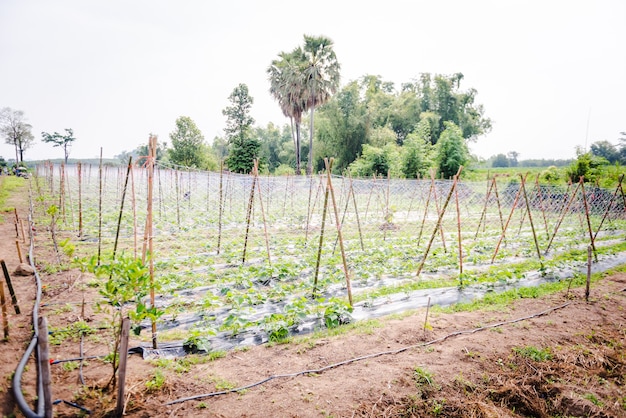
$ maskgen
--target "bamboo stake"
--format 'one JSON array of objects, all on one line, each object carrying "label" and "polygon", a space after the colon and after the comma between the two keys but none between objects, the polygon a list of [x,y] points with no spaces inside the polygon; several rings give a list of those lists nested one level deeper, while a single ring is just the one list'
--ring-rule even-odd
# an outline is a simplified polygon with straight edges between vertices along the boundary
[{"label": "bamboo stake", "polygon": [[[153,193],[154,169],[156,158],[157,137],[151,134],[149,141],[149,157],[147,162],[148,166],[148,186],[146,231],[148,240],[149,263],[150,285],[150,296],[151,308],[155,307],[154,271],[153,235],[153,227],[152,223],[153,213]],[[151,320],[152,342],[153,349],[158,349],[156,322],[154,318]],[[146,253],[144,252],[143,260],[145,261]]]},{"label": "bamboo stake", "polygon": [[20,219],[20,225],[22,236],[22,240],[25,245],[26,243],[26,238],[24,226],[23,219]]},{"label": "bamboo stake", "polygon": [[424,216],[423,216],[417,241],[417,242],[418,247],[421,243],[421,239],[423,232],[427,216],[431,198],[434,186],[434,180],[431,175],[431,182],[428,195],[426,201],[424,212]]},{"label": "bamboo stake", "polygon": [[[459,202],[458,191],[458,187],[454,187],[455,192],[455,196],[457,217],[457,230],[458,240],[459,262],[459,273],[460,283],[462,286],[463,264],[463,252],[462,245],[461,222],[461,218]],[[455,183],[458,184],[458,178],[455,178]]]},{"label": "bamboo stake", "polygon": [[499,216],[501,228],[501,231],[504,232],[504,219],[502,214],[502,210],[500,201],[497,186],[497,182],[495,174],[494,176],[494,192],[498,209]]},{"label": "bamboo stake", "polygon": [[53,414],[52,404],[53,406],[51,385],[50,362],[48,346],[48,330],[47,319],[44,317],[39,317],[38,320],[37,348],[38,354],[39,375],[42,381],[43,393],[43,398],[44,418],[52,418]]},{"label": "bamboo stake", "polygon": [[255,174],[252,181],[252,185],[250,191],[250,195],[247,209],[246,222],[246,226],[244,244],[243,252],[242,257],[242,265],[245,263],[247,246],[248,242],[249,232],[251,220],[252,209],[254,202],[254,195],[257,178]]},{"label": "bamboo stake", "polygon": [[370,187],[370,191],[368,195],[368,199],[366,204],[366,208],[364,218],[364,222],[366,222],[367,217],[370,203],[371,199],[371,197],[376,186],[376,174],[374,173],[372,177],[374,178]]},{"label": "bamboo stake", "polygon": [[131,200],[132,204],[133,216],[133,240],[134,244],[133,247],[134,252],[133,252],[135,260],[137,257],[137,221],[136,204],[136,200],[134,180],[134,170],[132,165],[130,172],[131,184],[131,195],[132,199]]},{"label": "bamboo stake", "polygon": [[310,223],[310,221],[312,214],[312,210],[311,200],[312,196],[313,178],[313,173],[312,173],[306,177],[309,179],[309,192],[308,196],[307,217],[305,235],[305,243],[307,242]]},{"label": "bamboo stake", "polygon": [[[439,199],[437,193],[437,189],[434,178],[434,170],[430,172],[433,180],[433,196],[437,213],[438,217],[440,212]],[[444,231],[442,226],[440,223],[439,228],[439,229],[442,241],[442,245],[445,253],[447,253],[447,249]],[[442,179],[443,177],[443,172],[442,174]]]},{"label": "bamboo stake", "polygon": [[271,267],[271,258],[269,241],[268,234],[267,224],[263,202],[260,183],[258,179],[258,168],[259,160],[255,158],[254,163],[254,174],[257,179],[257,183],[256,181],[257,187],[258,195],[260,206],[264,227],[264,234],[267,252],[268,258],[268,263]]},{"label": "bamboo stake", "polygon": [[179,180],[179,171],[175,169],[174,175],[175,173],[175,182],[176,202],[176,203],[177,225],[179,230],[181,229],[180,220],[180,201]]},{"label": "bamboo stake", "polygon": [[458,172],[454,178],[453,183],[451,187],[447,197],[441,211],[438,215],[438,220],[432,234],[426,249],[423,257],[417,271],[416,276],[419,277],[424,265],[430,250],[433,242],[437,234],[437,232],[441,227],[441,223],[447,207],[451,198],[453,192],[456,187],[458,179],[463,169],[463,166],[460,166]]},{"label": "bamboo stake", "polygon": [[[387,185],[385,197],[385,222],[387,223],[391,223],[389,219],[392,219],[389,209],[390,184],[390,170],[388,170],[387,175]],[[386,241],[387,229],[389,228],[384,228],[383,231],[383,241]]]},{"label": "bamboo stake", "polygon": [[79,222],[79,231],[78,235],[81,240],[83,236],[83,229],[82,206],[82,165],[80,161],[77,166],[78,182],[78,200]]},{"label": "bamboo stake", "polygon": [[429,295],[428,299],[426,312],[425,317],[423,330],[425,335],[426,333],[428,321],[428,317],[430,306],[431,301],[431,297]]},{"label": "bamboo stake", "polygon": [[[417,188],[418,187],[413,187],[410,199],[409,205],[405,219],[405,223],[409,221],[410,214],[412,207],[413,201],[417,193]],[[416,182],[416,186],[419,182],[419,174],[418,172]]]},{"label": "bamboo stake", "polygon": [[529,220],[531,227],[532,232],[537,253],[539,261],[543,268],[543,263],[541,254],[535,229],[531,213],[531,210],[526,190],[525,186],[527,175],[523,176],[520,173],[521,182],[521,186],[523,190]]},{"label": "bamboo stake", "polygon": [[580,179],[581,183],[581,188],[582,196],[584,207],[586,219],[589,235],[591,247],[593,249],[594,259],[596,263],[598,261],[597,252],[595,246],[595,241],[593,232],[591,224],[588,204],[584,187],[584,180],[582,175]]},{"label": "bamboo stake", "polygon": [[520,186],[516,194],[514,201],[512,205],[511,211],[503,228],[503,230],[492,257],[491,264],[493,264],[499,250],[501,244],[505,237],[508,226],[511,220],[521,193],[522,187]]},{"label": "bamboo stake", "polygon": [[[330,190],[327,185],[325,191],[325,195],[322,216],[320,233],[318,250],[315,269],[314,278],[314,282],[312,294],[313,297],[316,297],[317,289],[317,285],[320,265],[324,234],[325,230],[325,225],[326,217],[328,209],[328,202],[329,198]],[[331,160],[327,169],[328,171],[332,166],[332,160]]]},{"label": "bamboo stake", "polygon": [[126,193],[132,165],[132,155],[129,158],[127,171],[122,193],[121,200],[120,209],[118,219],[114,244],[112,256],[112,260],[115,260],[117,248],[118,247],[119,235],[121,227],[121,223],[122,219],[125,200]]},{"label": "bamboo stake", "polygon": [[116,413],[116,417],[122,417],[124,412],[124,398],[126,374],[128,351],[130,320],[129,318],[124,318],[122,322],[121,333],[121,337],[119,357],[118,379]]},{"label": "bamboo stake", "polygon": [[222,226],[223,204],[223,170],[224,162],[223,158],[220,162],[219,190],[219,203],[218,226],[218,233],[217,252],[218,256],[220,253],[221,244]]},{"label": "bamboo stake", "polygon": [[588,254],[587,263],[587,271],[586,282],[585,299],[587,303],[589,301],[590,289],[591,274],[592,256],[592,246],[588,246],[587,249],[587,256]]},{"label": "bamboo stake", "polygon": [[[568,201],[563,205],[563,209],[555,227],[555,229],[543,254],[547,255],[553,241],[566,214],[569,209],[572,202],[578,191],[580,187],[580,182],[579,182],[573,193]],[[568,191],[570,188],[568,185]]]},{"label": "bamboo stake", "polygon": [[356,199],[354,191],[352,178],[350,173],[348,170],[348,175],[350,183],[350,190],[352,197],[354,208],[357,224],[358,231],[359,235],[360,243],[362,251],[364,251],[364,245],[362,233],[361,229],[361,225],[359,217],[359,212],[358,212]]},{"label": "bamboo stake", "polygon": [[624,177],[624,173],[619,176],[619,181],[618,186],[617,186],[613,195],[597,229],[593,236],[593,240],[595,243],[595,240],[602,227],[605,220],[610,212],[611,209],[617,197],[618,190],[619,191],[622,187],[622,182]]},{"label": "bamboo stake", "polygon": [[98,227],[98,240],[97,261],[97,265],[100,266],[101,254],[102,232],[102,146],[100,150],[99,171],[99,201],[98,212],[99,216]]},{"label": "bamboo stake", "polygon": [[549,239],[548,223],[547,220],[544,207],[543,204],[543,195],[541,187],[539,183],[539,174],[537,174],[535,182],[535,185],[538,191],[539,204],[542,215],[544,221],[546,236],[547,239]]},{"label": "bamboo stake", "polygon": [[328,188],[330,189],[330,193],[334,210],[334,214],[339,241],[342,258],[343,266],[346,282],[348,297],[350,306],[352,307],[353,303],[351,285],[347,263],[346,255],[344,245],[342,234],[341,225],[339,218],[338,210],[333,187],[332,184],[332,177],[331,173],[332,163],[334,159],[332,157],[329,162],[325,157],[325,164],[327,168],[327,176]]},{"label": "bamboo stake", "polygon": [[9,330],[8,315],[4,290],[4,286],[1,280],[0,282],[0,302],[2,314],[3,327],[4,335],[4,340],[7,340],[9,336]]},{"label": "bamboo stake", "polygon": [[24,262],[20,245],[19,244],[19,240],[15,240],[15,242],[17,250],[19,260],[20,264]]},{"label": "bamboo stake", "polygon": [[19,238],[20,236],[18,227],[19,219],[18,213],[16,208],[14,208],[14,223],[16,235],[16,238]]},{"label": "bamboo stake", "polygon": [[12,301],[14,308],[16,314],[20,314],[20,311],[17,298],[15,293],[9,273],[5,262],[3,259],[0,259],[0,264],[2,268],[5,279]]},{"label": "bamboo stake", "polygon": [[[494,182],[495,180],[495,176],[492,180],[488,178],[489,187],[485,198],[485,202],[481,215],[479,222],[478,227],[475,234],[475,240],[477,239],[480,229],[483,224],[483,220],[485,220],[485,226],[486,224],[486,213],[488,205],[489,198],[491,194],[493,187]],[[484,228],[483,231],[484,233]]]},{"label": "bamboo stake", "polygon": [[[318,200],[320,194],[320,190],[323,190],[323,186],[322,175],[320,174],[318,186],[316,190],[316,194],[314,200],[313,199],[313,204],[310,211],[311,215],[312,216],[315,210],[315,207]],[[308,238],[309,232],[308,227],[305,233],[305,248],[308,244]]]}]

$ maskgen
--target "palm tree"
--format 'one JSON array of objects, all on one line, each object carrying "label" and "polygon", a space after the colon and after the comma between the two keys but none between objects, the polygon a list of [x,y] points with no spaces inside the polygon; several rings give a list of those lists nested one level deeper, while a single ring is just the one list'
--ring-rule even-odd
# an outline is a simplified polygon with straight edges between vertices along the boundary
[{"label": "palm tree", "polygon": [[338,90],[340,81],[340,66],[333,48],[333,43],[331,39],[323,36],[315,37],[305,35],[304,56],[305,62],[303,63],[304,89],[306,93],[306,110],[310,110],[309,149],[309,155],[307,167],[307,174],[312,174],[313,154],[314,118],[314,111],[315,107],[326,103],[334,93]]},{"label": "palm tree", "polygon": [[278,102],[284,115],[290,118],[291,125],[296,157],[296,174],[300,174],[300,135],[301,119],[306,107],[303,87],[301,66],[304,54],[300,47],[289,53],[281,52],[278,60],[273,60],[267,71],[270,83],[270,93]]}]

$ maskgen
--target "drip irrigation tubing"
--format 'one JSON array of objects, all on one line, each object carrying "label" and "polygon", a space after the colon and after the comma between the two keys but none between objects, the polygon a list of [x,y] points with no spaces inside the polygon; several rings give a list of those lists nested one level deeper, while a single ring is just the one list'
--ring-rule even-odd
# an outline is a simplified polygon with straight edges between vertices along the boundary
[{"label": "drip irrigation tubing", "polygon": [[567,303],[554,307],[552,307],[538,313],[515,319],[491,324],[483,327],[466,330],[457,331],[436,339],[422,343],[402,347],[398,349],[379,352],[349,359],[339,362],[317,369],[311,369],[285,374],[272,375],[264,379],[248,385],[221,391],[202,394],[189,397],[181,398],[165,403],[166,406],[172,405],[188,401],[212,397],[245,390],[264,384],[272,380],[282,378],[290,378],[310,374],[319,374],[331,369],[368,359],[374,358],[386,355],[395,355],[410,350],[428,346],[443,342],[447,339],[461,335],[473,334],[477,332],[523,321],[538,317],[569,306],[572,302]]},{"label": "drip irrigation tubing", "polygon": [[[41,302],[42,289],[40,277],[33,262],[34,258],[34,241],[31,232],[29,251],[29,263],[34,270],[34,275],[36,283],[36,296],[32,312],[33,326],[33,334],[30,342],[15,371],[12,382],[12,389],[15,400],[20,411],[28,418],[39,418],[44,417],[44,405],[43,386],[42,379],[40,375],[39,362],[37,362],[37,401],[36,412],[29,406],[24,397],[22,389],[22,376],[27,363],[32,353],[37,347],[36,358],[39,358],[38,335],[38,329],[37,325],[39,317],[39,306]],[[33,217],[32,196],[30,196],[29,218],[29,227],[32,232],[34,225]],[[30,191],[32,194],[32,186]]]}]

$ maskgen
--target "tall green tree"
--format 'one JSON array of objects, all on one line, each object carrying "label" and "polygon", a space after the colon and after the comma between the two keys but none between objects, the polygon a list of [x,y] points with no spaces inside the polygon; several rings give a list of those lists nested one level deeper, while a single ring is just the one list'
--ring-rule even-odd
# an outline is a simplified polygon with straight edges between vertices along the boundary
[{"label": "tall green tree", "polygon": [[590,147],[590,151],[593,155],[604,158],[610,163],[612,164],[620,159],[620,155],[618,149],[612,144],[608,141],[598,141],[593,143]]},{"label": "tall green tree", "polygon": [[62,147],[64,154],[64,161],[67,166],[70,149],[72,144],[76,139],[73,135],[74,135],[72,128],[65,128],[65,136],[57,132],[56,131],[52,134],[45,132],[41,133],[43,142],[53,144],[54,147]]},{"label": "tall green tree", "polygon": [[302,116],[306,107],[306,102],[301,65],[304,59],[304,54],[301,48],[299,47],[288,53],[281,52],[278,59],[273,60],[267,71],[270,83],[270,93],[277,101],[284,115],[290,119],[293,140],[295,152],[295,164],[296,174],[301,174],[301,128]]},{"label": "tall green tree", "polygon": [[267,162],[267,167],[270,172],[274,172],[276,168],[281,165],[285,165],[293,167],[295,163],[295,155],[289,126],[285,124],[282,129],[270,122],[266,127],[259,127],[255,128],[255,134],[261,143],[260,160]]},{"label": "tall green tree", "polygon": [[16,160],[16,164],[23,162],[23,155],[26,149],[30,148],[33,145],[34,137],[31,132],[32,126],[26,122],[23,111],[19,110],[14,110],[8,107],[0,109],[0,133],[5,139],[5,143],[15,146]]},{"label": "tall green tree", "polygon": [[461,129],[452,122],[447,121],[443,124],[445,128],[441,135],[437,144],[437,156],[438,170],[444,178],[448,179],[453,177],[458,171],[461,165],[465,165],[469,159],[469,151],[461,130]]},{"label": "tall green tree", "polygon": [[317,123],[317,134],[316,153],[325,157],[335,157],[334,169],[341,171],[354,161],[361,153],[363,144],[367,142],[368,136],[367,110],[365,104],[361,101],[358,82],[354,81],[346,86],[336,95],[335,99],[320,107]]},{"label": "tall green tree", "polygon": [[406,138],[401,149],[402,172],[405,178],[415,178],[419,176],[424,177],[427,173],[432,164],[434,150],[430,140],[430,126],[426,120],[418,122],[416,130],[409,134]]},{"label": "tall green tree", "polygon": [[305,61],[303,68],[303,81],[306,94],[306,107],[310,110],[309,147],[309,155],[307,165],[307,174],[312,174],[313,154],[314,120],[314,111],[316,107],[327,102],[334,93],[338,90],[340,81],[340,66],[333,48],[333,41],[324,36],[315,37],[304,35],[305,44],[303,49]]},{"label": "tall green tree", "polygon": [[186,167],[205,168],[206,162],[206,155],[207,151],[203,136],[200,130],[189,116],[181,116],[176,121],[176,128],[169,135],[173,147],[169,149],[169,159],[172,163]]},{"label": "tall green tree", "polygon": [[254,159],[259,157],[260,145],[259,141],[252,137],[252,125],[255,121],[250,115],[251,107],[253,103],[253,99],[249,94],[248,88],[246,84],[239,84],[233,91],[229,97],[231,105],[225,108],[222,112],[227,118],[226,126],[225,130],[226,138],[230,145],[229,155],[226,162],[230,170],[236,172],[247,173],[251,171],[254,165]]}]

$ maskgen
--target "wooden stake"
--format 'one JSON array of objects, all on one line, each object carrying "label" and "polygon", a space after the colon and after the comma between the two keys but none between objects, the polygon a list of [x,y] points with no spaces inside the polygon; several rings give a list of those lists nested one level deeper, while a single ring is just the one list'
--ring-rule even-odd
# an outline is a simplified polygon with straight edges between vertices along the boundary
[{"label": "wooden stake", "polygon": [[12,301],[15,311],[16,314],[20,314],[20,311],[17,298],[14,290],[12,284],[11,280],[5,261],[2,259],[0,259],[0,262],[10,295],[12,299]]},{"label": "wooden stake", "polygon": [[126,373],[128,353],[129,336],[130,322],[130,318],[124,318],[122,323],[121,334],[121,338],[119,356],[118,381],[117,394],[116,417],[122,417],[124,412],[124,397]]},{"label": "wooden stake", "polygon": [[[462,285],[463,279],[462,281],[463,269],[463,253],[462,244],[461,223],[460,210],[458,192],[458,187],[454,187],[455,195],[457,218],[457,229],[458,241],[459,263],[459,274],[460,284]],[[458,178],[455,178],[455,181],[458,181]]]},{"label": "wooden stake", "polygon": [[438,220],[429,242],[426,249],[423,257],[417,271],[416,276],[419,277],[424,265],[428,255],[433,242],[437,234],[437,232],[441,227],[441,223],[446,209],[448,205],[455,188],[456,188],[457,182],[463,168],[461,165],[454,179],[451,187],[445,202],[442,208],[441,212],[439,212]]},{"label": "wooden stake", "polygon": [[247,209],[246,222],[246,226],[244,244],[243,252],[242,257],[242,265],[245,263],[247,246],[248,242],[249,232],[251,220],[252,209],[254,202],[254,197],[255,189],[257,178],[256,174],[252,181],[252,186],[250,190],[250,195]]},{"label": "wooden stake", "polygon": [[24,226],[23,219],[20,219],[20,226],[22,235],[23,243],[25,244],[26,242],[26,238]]},{"label": "wooden stake", "polygon": [[99,173],[99,201],[98,212],[99,216],[98,229],[98,242],[97,261],[97,265],[100,266],[101,253],[102,231],[102,181],[103,183],[102,174],[102,146],[100,150]]},{"label": "wooden stake", "polygon": [[[153,226],[152,222],[153,218],[153,194],[154,172],[154,168],[156,160],[157,137],[151,134],[149,144],[148,177],[147,215],[148,235],[149,266],[150,282],[150,295],[151,307],[155,308],[154,270],[153,234]],[[158,349],[156,322],[154,317],[151,322],[152,340],[153,349]]]},{"label": "wooden stake", "polygon": [[[552,235],[544,252],[547,255],[550,247],[555,237],[564,218],[580,187],[580,181],[571,196],[569,200],[564,204],[563,209],[555,227],[555,229]],[[568,184],[568,192],[570,188]]]},{"label": "wooden stake", "polygon": [[327,171],[327,186],[330,190],[330,193],[334,210],[334,214],[339,241],[342,258],[344,272],[346,281],[347,291],[350,306],[353,306],[352,294],[351,285],[347,263],[342,234],[337,205],[336,203],[334,191],[332,184],[332,180],[331,171],[333,159],[331,158],[329,162],[325,157],[325,163]]},{"label": "wooden stake", "polygon": [[8,315],[7,311],[6,302],[3,283],[0,280],[0,302],[2,314],[2,318],[4,334],[4,339],[7,340],[9,336],[9,330]]},{"label": "wooden stake", "polygon": [[531,227],[532,232],[537,253],[539,261],[543,268],[543,263],[541,254],[535,229],[531,213],[531,210],[525,186],[527,175],[523,176],[520,173],[521,182],[521,186],[523,191],[529,220]]},{"label": "wooden stake", "polygon": [[82,238],[83,234],[83,230],[82,209],[82,165],[79,161],[77,168],[78,178],[78,190],[79,224],[79,238]]},{"label": "wooden stake", "polygon": [[587,250],[588,254],[587,263],[587,275],[586,282],[585,299],[587,303],[589,301],[590,287],[591,276],[592,254],[592,246],[588,246]]},{"label": "wooden stake", "polygon": [[20,264],[24,262],[23,259],[20,245],[19,244],[19,240],[15,240],[15,242],[17,250],[19,260]]},{"label": "wooden stake", "polygon": [[47,319],[44,317],[38,317],[38,339],[37,343],[38,347],[39,373],[42,382],[43,390],[43,394],[44,418],[52,418],[53,414],[52,404],[52,396],[49,353],[48,346],[48,330]]},{"label": "wooden stake", "polygon": [[271,267],[271,258],[269,241],[266,218],[261,191],[260,181],[258,179],[258,168],[259,160],[255,158],[254,163],[254,172],[257,179],[257,183],[256,181],[257,187],[258,195],[262,216],[264,227],[264,233],[267,252],[268,259],[268,263]]},{"label": "wooden stake", "polygon": [[218,233],[217,252],[218,256],[220,253],[221,240],[222,224],[222,219],[224,203],[223,202],[223,178],[224,160],[221,160],[220,163],[219,189],[219,204],[218,227]]},{"label": "wooden stake", "polygon": [[518,202],[522,189],[520,185],[517,192],[512,206],[511,211],[503,228],[501,236],[497,244],[492,257],[491,264],[493,264],[499,250],[501,244],[505,237],[507,229],[512,217]]},{"label": "wooden stake", "polygon": [[584,187],[584,180],[581,175],[581,190],[583,201],[585,213],[586,217],[587,227],[589,234],[591,248],[593,249],[594,258],[596,262],[598,261],[596,248],[595,247],[595,241],[593,232],[591,224],[588,204]]},{"label": "wooden stake", "polygon": [[[314,298],[316,296],[319,271],[321,260],[321,255],[322,251],[325,228],[326,216],[327,215],[328,203],[330,191],[328,187],[326,187],[325,192],[324,204],[323,207],[321,224],[319,242],[318,250],[315,269],[313,289],[312,294]],[[329,164],[330,167],[327,167],[327,170],[332,167],[332,160]]]},{"label": "wooden stake", "polygon": [[431,298],[429,295],[428,299],[426,312],[425,317],[423,330],[425,335],[426,333],[428,321],[428,317],[431,300]]}]

